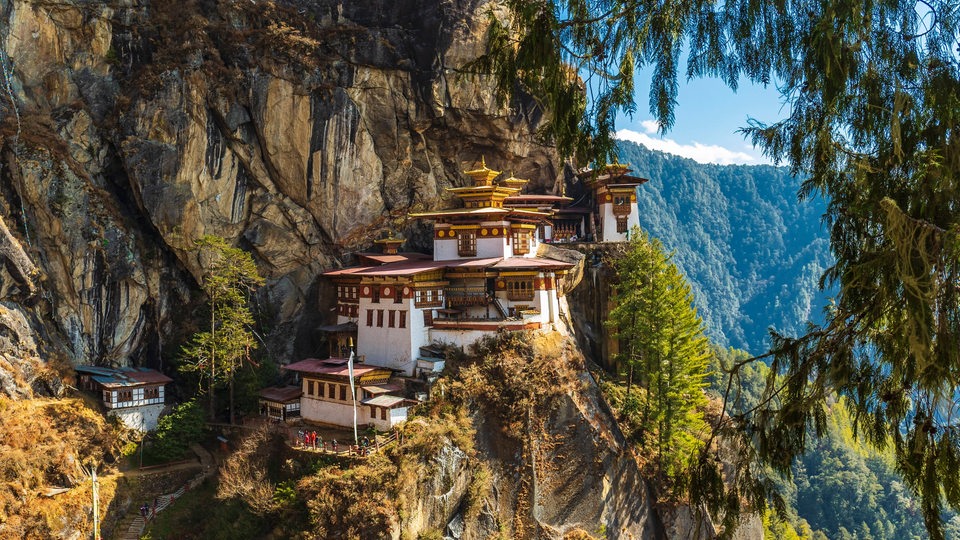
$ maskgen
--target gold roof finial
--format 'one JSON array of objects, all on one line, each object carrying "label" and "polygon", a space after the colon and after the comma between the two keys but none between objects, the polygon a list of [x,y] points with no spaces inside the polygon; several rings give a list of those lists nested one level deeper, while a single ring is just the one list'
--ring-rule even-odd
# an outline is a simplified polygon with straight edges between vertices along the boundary
[{"label": "gold roof finial", "polygon": [[475,186],[487,186],[492,185],[492,180],[501,174],[500,171],[496,171],[488,168],[485,162],[484,156],[481,156],[481,167],[478,169],[464,171],[464,174],[472,178]]}]

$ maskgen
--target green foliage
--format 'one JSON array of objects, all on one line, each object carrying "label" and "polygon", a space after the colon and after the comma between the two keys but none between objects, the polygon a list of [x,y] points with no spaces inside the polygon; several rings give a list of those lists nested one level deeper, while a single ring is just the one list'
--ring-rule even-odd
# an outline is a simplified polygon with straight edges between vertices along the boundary
[{"label": "green foliage", "polygon": [[[759,455],[783,473],[807,446],[808,434],[825,434],[828,396],[845,396],[853,409],[854,429],[877,447],[894,446],[897,466],[908,486],[920,495],[921,507],[931,538],[943,538],[940,510],[944,504],[960,509],[960,420],[953,414],[960,363],[960,217],[955,205],[960,193],[960,60],[957,53],[960,13],[954,0],[800,0],[793,2],[658,2],[647,0],[576,0],[532,2],[511,0],[510,31],[492,32],[490,66],[500,78],[536,95],[553,116],[557,142],[564,153],[591,148],[587,159],[610,157],[613,108],[630,112],[635,104],[628,76],[644,62],[653,66],[649,107],[665,129],[672,124],[682,48],[687,46],[687,76],[718,76],[734,89],[742,77],[766,84],[774,79],[785,100],[788,118],[771,125],[755,122],[743,132],[774,159],[787,161],[794,172],[809,174],[800,195],[822,194],[829,201],[826,216],[836,263],[825,275],[825,283],[840,288],[823,324],[811,327],[802,339],[774,336],[772,371],[785,374],[782,386],[771,387],[761,409],[739,421],[750,431]],[[564,72],[585,73],[587,87],[596,97],[590,109],[564,107],[568,88],[555,84]],[[579,126],[577,135],[569,136],[570,126]]]},{"label": "green foliage", "polygon": [[199,258],[208,258],[207,273],[201,286],[208,297],[210,306],[210,322],[208,330],[196,333],[182,349],[180,370],[199,373],[202,381],[206,378],[209,403],[209,413],[212,419],[215,414],[215,388],[224,381],[230,382],[230,406],[231,424],[234,416],[233,387],[235,375],[244,360],[250,360],[250,350],[258,345],[251,330],[254,320],[247,304],[248,295],[257,287],[264,283],[250,254],[240,249],[227,245],[224,239],[212,236],[206,236],[196,242]]},{"label": "green foliage", "polygon": [[[614,261],[617,274],[616,306],[609,314],[608,324],[622,345],[617,360],[627,375],[623,410],[637,421],[639,442],[642,448],[655,452],[660,473],[675,480],[683,479],[692,457],[696,456],[702,445],[701,436],[709,431],[700,411],[707,405],[703,389],[706,385],[707,365],[711,355],[702,322],[693,306],[693,297],[689,287],[658,241],[650,238],[636,226],[631,232],[629,246]],[[631,392],[635,381],[644,389],[642,393]]]},{"label": "green foliage", "polygon": [[190,444],[200,441],[204,437],[205,423],[202,410],[196,401],[192,400],[177,406],[168,414],[160,418],[156,429],[153,434],[149,436],[145,453],[151,460],[162,462],[177,460],[183,458]]},{"label": "green foliage", "polygon": [[769,327],[787,333],[802,333],[808,320],[822,320],[821,309],[831,291],[819,292],[818,283],[823,271],[833,263],[826,234],[820,222],[827,205],[817,197],[798,205],[795,195],[802,182],[783,167],[761,166],[725,166],[704,164],[650,150],[627,141],[618,141],[619,162],[629,164],[639,175],[652,179],[637,190],[640,225],[675,253],[671,260],[686,277],[698,302],[698,312],[704,320],[710,340],[722,346],[731,346],[758,354],[767,350],[770,344]]},{"label": "green foliage", "polygon": [[[785,518],[768,513],[765,517],[765,525],[779,538],[787,525],[794,527],[801,536],[840,538],[873,538],[877,540],[925,538],[927,534],[918,501],[896,472],[893,450],[878,451],[855,437],[849,408],[840,403],[831,403],[826,420],[826,433],[802,456],[793,463],[790,479],[778,481],[775,488],[783,497],[787,506]],[[730,349],[717,352],[719,373],[739,362],[747,362],[742,369],[733,371],[728,402],[730,411],[738,415],[759,405],[763,398],[762,392],[772,371],[760,362],[749,362],[750,357],[746,352]],[[946,538],[960,538],[960,519],[951,511],[943,514]],[[721,397],[728,389],[726,375],[711,379],[710,395]],[[813,533],[803,532],[811,528]]]}]

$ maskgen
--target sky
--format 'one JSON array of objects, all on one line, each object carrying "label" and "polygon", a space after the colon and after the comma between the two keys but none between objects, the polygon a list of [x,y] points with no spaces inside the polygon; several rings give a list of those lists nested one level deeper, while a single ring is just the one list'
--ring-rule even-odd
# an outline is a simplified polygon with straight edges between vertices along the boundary
[{"label": "sky", "polygon": [[769,160],[736,130],[748,124],[748,117],[770,124],[785,117],[789,110],[782,106],[777,88],[753,85],[742,81],[736,94],[717,79],[699,79],[680,84],[674,127],[663,136],[657,135],[657,124],[648,110],[649,70],[638,74],[635,82],[637,110],[632,119],[622,114],[617,121],[617,137],[644,145],[649,148],[689,158],[701,163],[734,164],[770,164]]}]

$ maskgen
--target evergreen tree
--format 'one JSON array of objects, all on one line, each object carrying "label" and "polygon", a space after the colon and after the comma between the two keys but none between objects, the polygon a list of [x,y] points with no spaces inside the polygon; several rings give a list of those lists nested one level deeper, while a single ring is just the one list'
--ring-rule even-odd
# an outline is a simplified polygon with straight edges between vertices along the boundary
[{"label": "evergreen tree", "polygon": [[206,379],[209,404],[209,413],[211,420],[215,418],[215,392],[217,385],[225,381],[229,384],[229,412],[231,425],[235,420],[234,393],[235,373],[244,360],[249,360],[251,349],[257,345],[251,328],[254,321],[247,303],[249,294],[264,282],[250,254],[240,249],[227,245],[223,238],[206,236],[196,242],[199,257],[210,257],[209,272],[203,279],[202,288],[208,297],[210,313],[210,330],[196,333],[183,348],[181,370],[199,372],[202,381]]},{"label": "evergreen tree", "polygon": [[626,400],[630,404],[630,388],[636,379],[644,389],[640,402],[641,445],[654,450],[662,473],[675,478],[686,468],[689,457],[695,454],[701,443],[698,433],[706,427],[700,412],[707,402],[702,389],[706,386],[707,368],[710,352],[702,323],[693,306],[693,297],[689,286],[656,239],[652,240],[636,226],[630,233],[631,240],[625,251],[615,262],[617,273],[617,305],[610,313],[608,323],[621,342],[623,350],[619,359],[627,372],[628,396]]}]

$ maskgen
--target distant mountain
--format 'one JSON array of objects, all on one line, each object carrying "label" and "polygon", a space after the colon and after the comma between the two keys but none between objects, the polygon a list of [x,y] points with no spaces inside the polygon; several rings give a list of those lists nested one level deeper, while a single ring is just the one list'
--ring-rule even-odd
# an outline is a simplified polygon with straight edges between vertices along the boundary
[{"label": "distant mountain", "polygon": [[674,261],[687,277],[694,291],[697,306],[714,341],[723,346],[731,346],[757,354],[765,351],[769,344],[768,327],[792,334],[801,333],[807,320],[819,320],[827,296],[818,292],[817,283],[822,273],[832,262],[826,229],[820,224],[826,203],[821,200],[797,201],[797,193],[801,180],[790,175],[787,169],[770,166],[726,166],[701,164],[688,159],[649,150],[635,143],[620,141],[620,162],[630,164],[637,174],[651,179],[637,190],[641,226],[675,252]]}]

